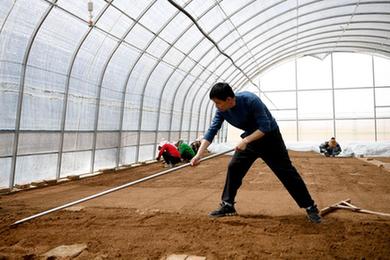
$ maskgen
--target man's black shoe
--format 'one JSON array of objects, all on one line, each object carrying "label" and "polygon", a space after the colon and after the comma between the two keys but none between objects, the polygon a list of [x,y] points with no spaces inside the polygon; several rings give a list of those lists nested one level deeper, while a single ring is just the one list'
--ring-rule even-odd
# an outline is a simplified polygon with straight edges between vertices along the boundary
[{"label": "man's black shoe", "polygon": [[307,208],[306,209],[308,219],[313,223],[319,223],[321,222],[321,218],[319,214],[319,211],[316,205],[313,205]]},{"label": "man's black shoe", "polygon": [[234,205],[224,202],[221,202],[220,206],[221,207],[209,213],[208,216],[214,218],[222,217],[227,216],[232,216],[237,215],[237,213],[234,207]]}]

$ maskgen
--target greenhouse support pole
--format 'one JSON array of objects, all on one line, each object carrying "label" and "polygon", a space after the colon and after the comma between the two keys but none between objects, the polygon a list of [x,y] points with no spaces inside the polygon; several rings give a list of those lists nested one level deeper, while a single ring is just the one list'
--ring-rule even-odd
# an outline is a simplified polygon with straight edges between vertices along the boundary
[{"label": "greenhouse support pole", "polygon": [[55,4],[56,4],[57,0],[54,0],[52,5],[48,7],[42,15],[37,23],[37,25],[34,29],[28,41],[21,66],[20,84],[19,89],[17,105],[15,125],[15,130],[13,148],[12,154],[11,169],[10,177],[9,182],[9,188],[11,189],[15,186],[16,170],[16,162],[18,155],[19,141],[21,124],[22,124],[23,103],[24,95],[26,84],[26,76],[29,58],[35,40],[43,24],[53,9]]},{"label": "greenhouse support pole", "polygon": [[331,74],[332,92],[332,107],[333,125],[333,136],[337,138],[336,127],[336,120],[335,103],[335,88],[334,71],[334,64],[333,53],[330,54],[331,64]]},{"label": "greenhouse support pole", "polygon": [[371,54],[372,72],[373,92],[373,102],[374,110],[373,108],[374,114],[374,120],[375,138],[375,142],[379,141],[378,140],[378,137],[377,114],[376,89],[375,70],[375,65],[374,56],[372,55]]},{"label": "greenhouse support pole", "polygon": [[[105,195],[125,188],[145,181],[164,175],[173,172],[191,165],[191,163],[187,163],[177,167],[166,170],[128,183],[122,185],[102,192],[95,194],[89,196],[76,201],[71,202],[63,205],[31,216],[20,220],[13,223],[11,226],[14,226],[22,223],[48,214],[59,210],[64,209],[83,202],[94,199],[95,198],[100,197]],[[201,159],[201,161],[208,160],[228,153],[234,151],[234,148],[226,151],[211,155],[207,157]]]}]

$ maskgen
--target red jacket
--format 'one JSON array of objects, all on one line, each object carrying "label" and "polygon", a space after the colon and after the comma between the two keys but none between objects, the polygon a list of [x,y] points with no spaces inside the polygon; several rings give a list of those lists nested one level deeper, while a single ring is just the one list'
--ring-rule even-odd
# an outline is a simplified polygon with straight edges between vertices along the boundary
[{"label": "red jacket", "polygon": [[157,158],[160,159],[160,156],[161,158],[163,152],[166,151],[171,155],[171,156],[180,158],[180,154],[178,150],[174,145],[167,143],[163,145],[160,150]]}]

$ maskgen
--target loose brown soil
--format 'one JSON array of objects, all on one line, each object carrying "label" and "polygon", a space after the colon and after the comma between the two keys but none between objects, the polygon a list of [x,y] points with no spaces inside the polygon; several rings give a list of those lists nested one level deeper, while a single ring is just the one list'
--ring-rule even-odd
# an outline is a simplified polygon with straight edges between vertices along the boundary
[{"label": "loose brown soil", "polygon": [[[46,187],[0,196],[0,259],[39,259],[42,254],[57,246],[84,243],[89,247],[75,259],[160,259],[171,254],[180,254],[204,256],[210,259],[390,259],[390,217],[382,217],[339,209],[325,216],[321,225],[307,222],[304,210],[300,210],[277,179],[261,160],[256,161],[246,177],[237,197],[236,208],[240,215],[213,220],[207,217],[207,212],[217,207],[224,182],[227,164],[230,158],[225,156],[207,161],[196,167],[188,167],[81,204],[84,208],[80,211],[61,210],[24,223],[12,228],[8,226],[15,221],[49,209],[146,176],[164,170],[161,163],[146,165],[115,173],[106,174]],[[304,179],[313,197],[321,209],[349,197],[354,205],[370,210],[390,213],[390,172],[354,158],[326,158],[311,152],[289,152],[294,164]]]},{"label": "loose brown soil", "polygon": [[370,157],[374,160],[377,160],[382,162],[385,163],[390,163],[390,157]]}]

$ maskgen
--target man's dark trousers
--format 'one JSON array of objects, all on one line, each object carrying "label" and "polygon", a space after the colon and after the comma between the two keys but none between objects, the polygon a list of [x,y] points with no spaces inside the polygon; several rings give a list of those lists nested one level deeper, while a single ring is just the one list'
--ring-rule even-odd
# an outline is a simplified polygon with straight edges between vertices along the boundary
[{"label": "man's dark trousers", "polygon": [[306,208],[315,204],[310,195],[304,182],[291,162],[285,145],[279,130],[278,129],[271,132],[267,133],[261,138],[248,144],[246,149],[244,151],[236,152],[235,153],[229,164],[224,190],[222,196],[222,200],[233,205],[238,188],[242,185],[242,180],[255,160],[260,157],[268,165],[285,187],[296,202],[300,208]]}]

